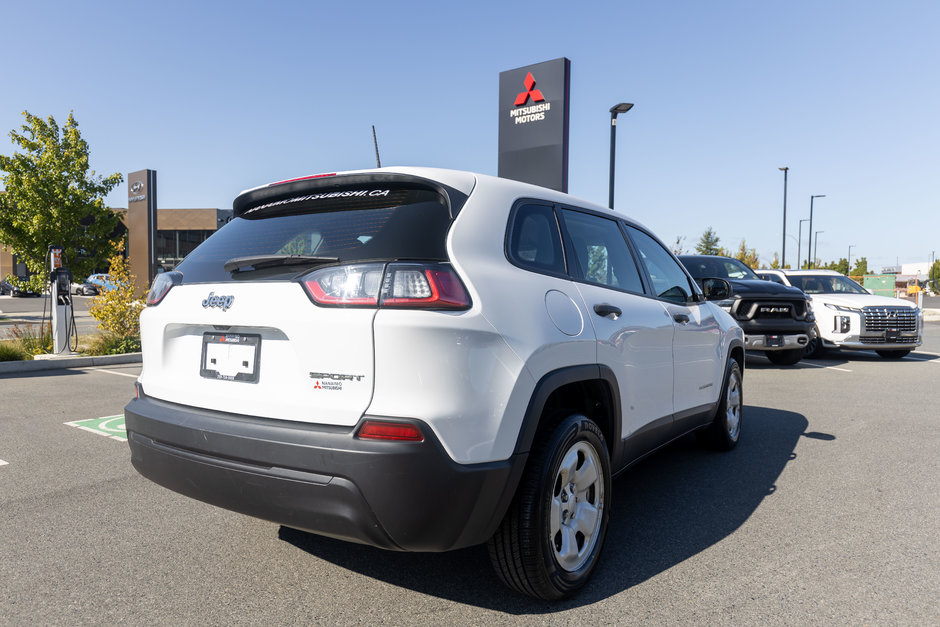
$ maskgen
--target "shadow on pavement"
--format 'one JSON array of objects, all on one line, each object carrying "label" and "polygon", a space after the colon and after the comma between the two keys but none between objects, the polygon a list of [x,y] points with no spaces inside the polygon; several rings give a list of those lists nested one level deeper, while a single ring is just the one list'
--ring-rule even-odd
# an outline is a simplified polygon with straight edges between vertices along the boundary
[{"label": "shadow on pavement", "polygon": [[717,453],[699,446],[694,436],[687,436],[624,473],[614,483],[610,525],[603,555],[590,583],[576,598],[560,603],[547,603],[523,597],[502,586],[490,565],[485,546],[439,554],[397,553],[329,539],[281,526],[279,538],[314,556],[363,575],[432,596],[513,614],[546,614],[591,604],[612,596],[649,579],[721,541],[738,529],[776,488],[776,481],[786,464],[796,457],[794,451],[800,436],[833,441],[834,435],[805,432],[809,422],[798,413],[747,405],[741,444],[731,453]]}]

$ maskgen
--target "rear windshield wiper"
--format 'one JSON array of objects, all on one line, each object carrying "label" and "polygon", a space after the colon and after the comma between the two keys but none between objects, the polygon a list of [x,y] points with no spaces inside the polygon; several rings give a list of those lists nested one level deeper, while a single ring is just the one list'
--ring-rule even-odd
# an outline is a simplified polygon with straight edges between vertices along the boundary
[{"label": "rear windshield wiper", "polygon": [[338,262],[338,257],[300,255],[260,255],[239,257],[228,260],[224,265],[224,270],[228,272],[241,271],[247,268],[251,268],[255,270],[266,267],[298,265],[311,265]]}]

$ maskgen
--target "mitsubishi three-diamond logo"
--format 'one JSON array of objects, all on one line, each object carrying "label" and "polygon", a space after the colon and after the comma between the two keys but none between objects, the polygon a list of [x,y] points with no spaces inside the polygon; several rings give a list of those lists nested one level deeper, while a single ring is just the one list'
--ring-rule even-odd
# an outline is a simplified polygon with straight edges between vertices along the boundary
[{"label": "mitsubishi three-diamond logo", "polygon": [[[514,109],[510,110],[510,116],[513,120],[514,124],[523,124],[533,122],[541,121],[546,119],[546,113],[551,109],[551,103],[547,102],[541,90],[534,88],[536,82],[531,72],[528,72],[523,82],[525,90],[517,95],[514,104]],[[528,106],[523,106],[528,103],[531,98],[532,104]]]},{"label": "mitsubishi three-diamond logo", "polygon": [[525,104],[531,96],[533,102],[541,102],[545,100],[540,90],[534,89],[535,81],[530,71],[524,80],[524,84],[526,91],[519,93],[514,104],[517,107]]}]

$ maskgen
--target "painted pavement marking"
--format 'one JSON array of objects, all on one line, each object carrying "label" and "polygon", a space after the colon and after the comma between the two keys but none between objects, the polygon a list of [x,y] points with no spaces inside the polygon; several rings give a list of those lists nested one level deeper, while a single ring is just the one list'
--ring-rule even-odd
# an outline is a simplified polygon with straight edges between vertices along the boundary
[{"label": "painted pavement marking", "polygon": [[68,422],[63,424],[71,426],[93,433],[111,438],[119,441],[126,442],[127,440],[123,415],[112,416]]},{"label": "painted pavement marking", "polygon": [[115,371],[101,368],[101,369],[96,368],[92,369],[91,368],[82,369],[86,372],[100,372],[120,376],[130,377],[136,379],[140,375]]},{"label": "painted pavement marking", "polygon": [[0,466],[8,465],[8,462],[4,461],[5,460],[0,459]]},{"label": "painted pavement marking", "polygon": [[828,369],[843,372],[851,373],[853,370],[833,366],[829,366],[821,364],[817,364],[803,359],[798,363],[818,368]]}]

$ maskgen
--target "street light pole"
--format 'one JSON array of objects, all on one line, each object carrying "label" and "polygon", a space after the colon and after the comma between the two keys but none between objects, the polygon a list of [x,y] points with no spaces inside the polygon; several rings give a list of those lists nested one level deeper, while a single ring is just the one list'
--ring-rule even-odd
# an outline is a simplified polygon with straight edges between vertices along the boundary
[{"label": "street light pole", "polygon": [[815,256],[818,252],[818,234],[825,231],[820,230],[822,231],[817,231],[815,232],[813,248],[814,252],[813,262],[813,266],[815,269]]},{"label": "street light pole", "polygon": [[609,184],[609,208],[614,209],[614,190],[615,168],[616,119],[619,113],[625,113],[635,106],[631,103],[619,103],[610,109],[611,116],[610,139],[610,161]]},{"label": "street light pole", "polygon": [[809,221],[809,219],[801,219],[799,222],[799,230],[798,247],[797,270],[800,270],[801,250],[802,225],[802,224]]},{"label": "street light pole", "polygon": [[[825,197],[825,195],[811,195],[811,206],[809,222],[809,230],[810,240],[808,244],[809,249],[809,253],[807,261],[807,269],[815,267],[814,246],[812,239],[812,235],[813,203],[814,199],[818,197]],[[810,259],[812,258],[814,264],[810,265]]]},{"label": "street light pole", "polygon": [[786,265],[785,263],[786,251],[786,221],[787,199],[787,192],[788,170],[790,168],[786,167],[778,167],[779,170],[783,171],[784,175],[783,213],[783,220],[781,258],[780,267],[785,269]]},{"label": "street light pole", "polygon": [[851,274],[851,249],[856,246],[854,245],[849,245],[848,248],[848,259],[847,257],[848,265],[848,270],[847,274]]}]

